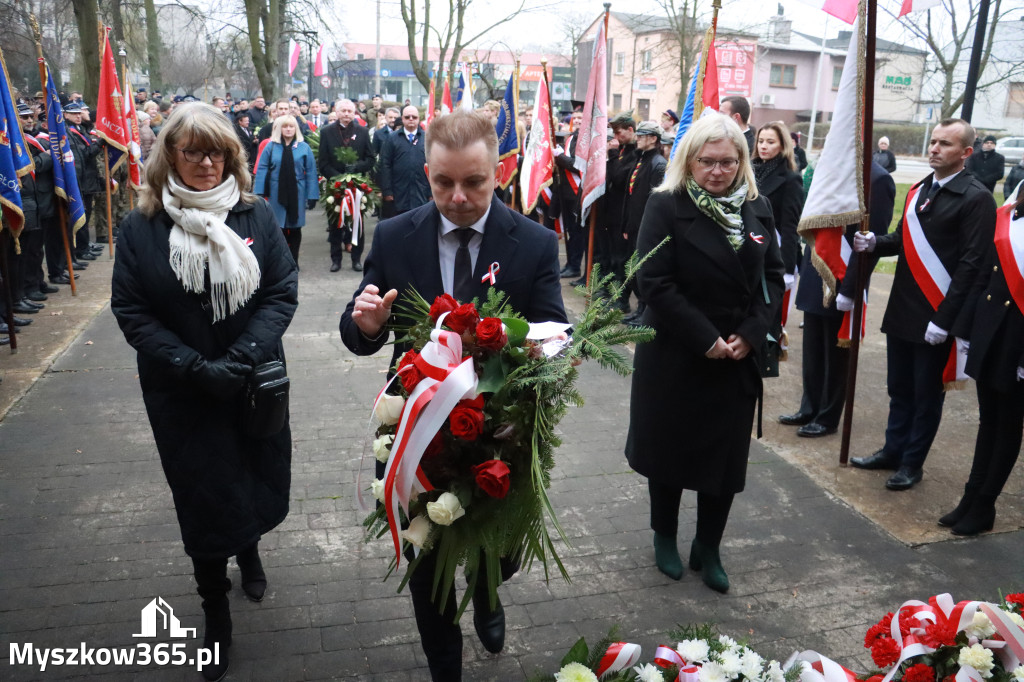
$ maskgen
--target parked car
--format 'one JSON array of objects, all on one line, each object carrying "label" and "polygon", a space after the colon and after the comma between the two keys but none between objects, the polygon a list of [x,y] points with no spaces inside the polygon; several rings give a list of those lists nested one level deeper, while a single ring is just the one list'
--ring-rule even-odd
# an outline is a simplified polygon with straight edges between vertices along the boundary
[{"label": "parked car", "polygon": [[1024,156],[1024,137],[1005,137],[997,141],[996,151],[1004,156],[1006,165],[1014,165],[1021,161]]}]

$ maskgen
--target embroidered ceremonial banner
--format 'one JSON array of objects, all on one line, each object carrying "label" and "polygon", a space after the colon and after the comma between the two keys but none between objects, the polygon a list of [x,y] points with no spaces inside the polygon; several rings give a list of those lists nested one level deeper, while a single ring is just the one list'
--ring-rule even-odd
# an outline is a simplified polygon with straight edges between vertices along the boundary
[{"label": "embroidered ceremonial banner", "polygon": [[24,217],[20,182],[19,178],[34,171],[34,163],[23,137],[2,51],[0,51],[0,205],[3,217],[16,238],[24,227]]},{"label": "embroidered ceremonial banner", "polygon": [[46,88],[48,130],[50,131],[47,140],[51,157],[53,161],[53,174],[56,194],[66,202],[68,210],[68,223],[73,232],[85,225],[85,211],[74,166],[74,159],[63,115],[62,106],[52,77],[47,68],[47,84]]},{"label": "embroidered ceremonial banner", "polygon": [[606,181],[607,147],[606,133],[608,125],[607,110],[607,45],[603,20],[599,21],[594,44],[594,57],[589,77],[582,122],[577,142],[575,165],[582,177],[581,205],[580,218],[582,223],[588,214],[591,205],[605,193]]},{"label": "embroidered ceremonial banner", "polygon": [[518,80],[515,73],[510,76],[501,104],[496,123],[496,130],[498,138],[499,166],[499,185],[503,190],[511,183],[518,171],[517,164],[518,157],[521,147],[517,123],[518,99]]},{"label": "embroidered ceremonial banner", "polygon": [[95,133],[108,144],[107,162],[109,170],[113,171],[120,164],[128,150],[129,139],[125,127],[125,105],[119,83],[114,57],[108,37],[109,29],[104,32],[104,50],[101,65],[100,83],[96,109]]},{"label": "embroidered ceremonial banner", "polygon": [[523,213],[528,214],[536,207],[541,191],[552,183],[553,178],[554,160],[552,149],[551,114],[546,73],[540,83],[529,140],[524,158],[522,174],[520,183]]},{"label": "embroidered ceremonial banner", "polygon": [[129,173],[129,180],[133,188],[137,190],[141,188],[141,151],[138,119],[133,91],[127,69],[125,69],[125,84],[124,88],[125,100],[125,128],[127,135],[126,140],[129,152],[127,158]]}]

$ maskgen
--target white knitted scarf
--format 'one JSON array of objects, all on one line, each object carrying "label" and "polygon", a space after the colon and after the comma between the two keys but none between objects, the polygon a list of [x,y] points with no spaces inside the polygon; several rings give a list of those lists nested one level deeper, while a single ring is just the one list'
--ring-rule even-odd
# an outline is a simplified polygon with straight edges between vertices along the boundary
[{"label": "white knitted scarf", "polygon": [[208,191],[193,191],[184,186],[170,173],[162,193],[163,206],[174,222],[169,239],[171,268],[187,292],[200,293],[205,291],[204,275],[208,261],[211,287],[210,297],[213,309],[213,321],[217,322],[240,309],[252,296],[260,283],[260,269],[255,255],[245,243],[225,222],[227,215],[239,200],[240,194],[235,177],[229,176],[218,186]]}]

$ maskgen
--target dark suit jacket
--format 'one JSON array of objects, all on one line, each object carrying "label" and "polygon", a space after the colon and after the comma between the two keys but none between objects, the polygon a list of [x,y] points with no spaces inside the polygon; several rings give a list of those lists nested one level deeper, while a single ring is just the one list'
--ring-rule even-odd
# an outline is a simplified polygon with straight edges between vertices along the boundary
[{"label": "dark suit jacket", "polygon": [[[870,213],[869,228],[878,237],[887,234],[894,210],[895,184],[890,174],[877,163],[873,163],[871,174]],[[832,317],[841,317],[844,313],[836,308],[834,302],[826,309],[823,304],[823,281],[811,262],[811,249],[809,245],[805,248],[800,273],[800,282],[796,293],[795,304],[798,309],[804,312]],[[868,258],[868,275],[863,284],[863,289],[868,289],[870,276],[879,258],[875,252],[862,254],[852,251],[847,268],[847,275],[839,285],[838,292],[852,299],[856,296],[856,274],[860,257],[864,256]],[[860,228],[859,224],[847,225],[845,237],[852,247],[853,236]]]},{"label": "dark suit jacket", "polygon": [[[354,120],[343,129],[337,121],[321,128],[319,152],[317,165],[320,173],[328,179],[344,173],[366,173],[372,169],[375,162],[375,157],[367,129]],[[358,158],[353,163],[343,164],[336,158],[334,150],[341,147],[349,147],[355,150]]]},{"label": "dark suit jacket", "polygon": [[[996,206],[991,193],[969,172],[961,172],[938,191],[927,211],[917,213],[925,235],[952,280],[943,302],[935,311],[913,277],[903,252],[903,218],[894,231],[878,239],[875,252],[878,257],[900,255],[881,331],[909,342],[922,343],[929,321],[947,332],[952,331],[981,266],[987,246],[993,241]],[[919,184],[921,189],[916,208],[921,209],[934,178],[930,175]]]},{"label": "dark suit jacket", "polygon": [[[489,284],[480,281],[495,260],[500,266],[496,287],[508,297],[511,308],[531,322],[567,321],[562,300],[556,234],[508,209],[498,199],[493,199],[474,273],[475,299],[485,300]],[[339,321],[341,336],[347,348],[357,355],[371,355],[384,346],[390,336],[387,330],[375,339],[366,339],[351,318],[355,298],[369,283],[377,286],[382,293],[394,288],[399,291],[399,302],[404,293],[413,288],[429,302],[444,293],[440,268],[438,241],[440,214],[435,204],[431,202],[415,210],[379,223],[374,232],[371,250],[364,264],[364,277]],[[408,349],[408,344],[396,344],[391,365]]]}]

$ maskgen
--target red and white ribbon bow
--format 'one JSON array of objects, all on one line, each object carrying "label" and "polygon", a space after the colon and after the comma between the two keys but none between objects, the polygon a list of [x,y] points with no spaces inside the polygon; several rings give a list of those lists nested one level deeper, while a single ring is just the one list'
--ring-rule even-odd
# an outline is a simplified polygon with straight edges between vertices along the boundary
[{"label": "red and white ribbon bow", "polygon": [[638,662],[641,654],[641,645],[623,642],[617,642],[610,645],[600,662],[597,671],[597,675],[600,679],[609,674],[624,670]]}]

